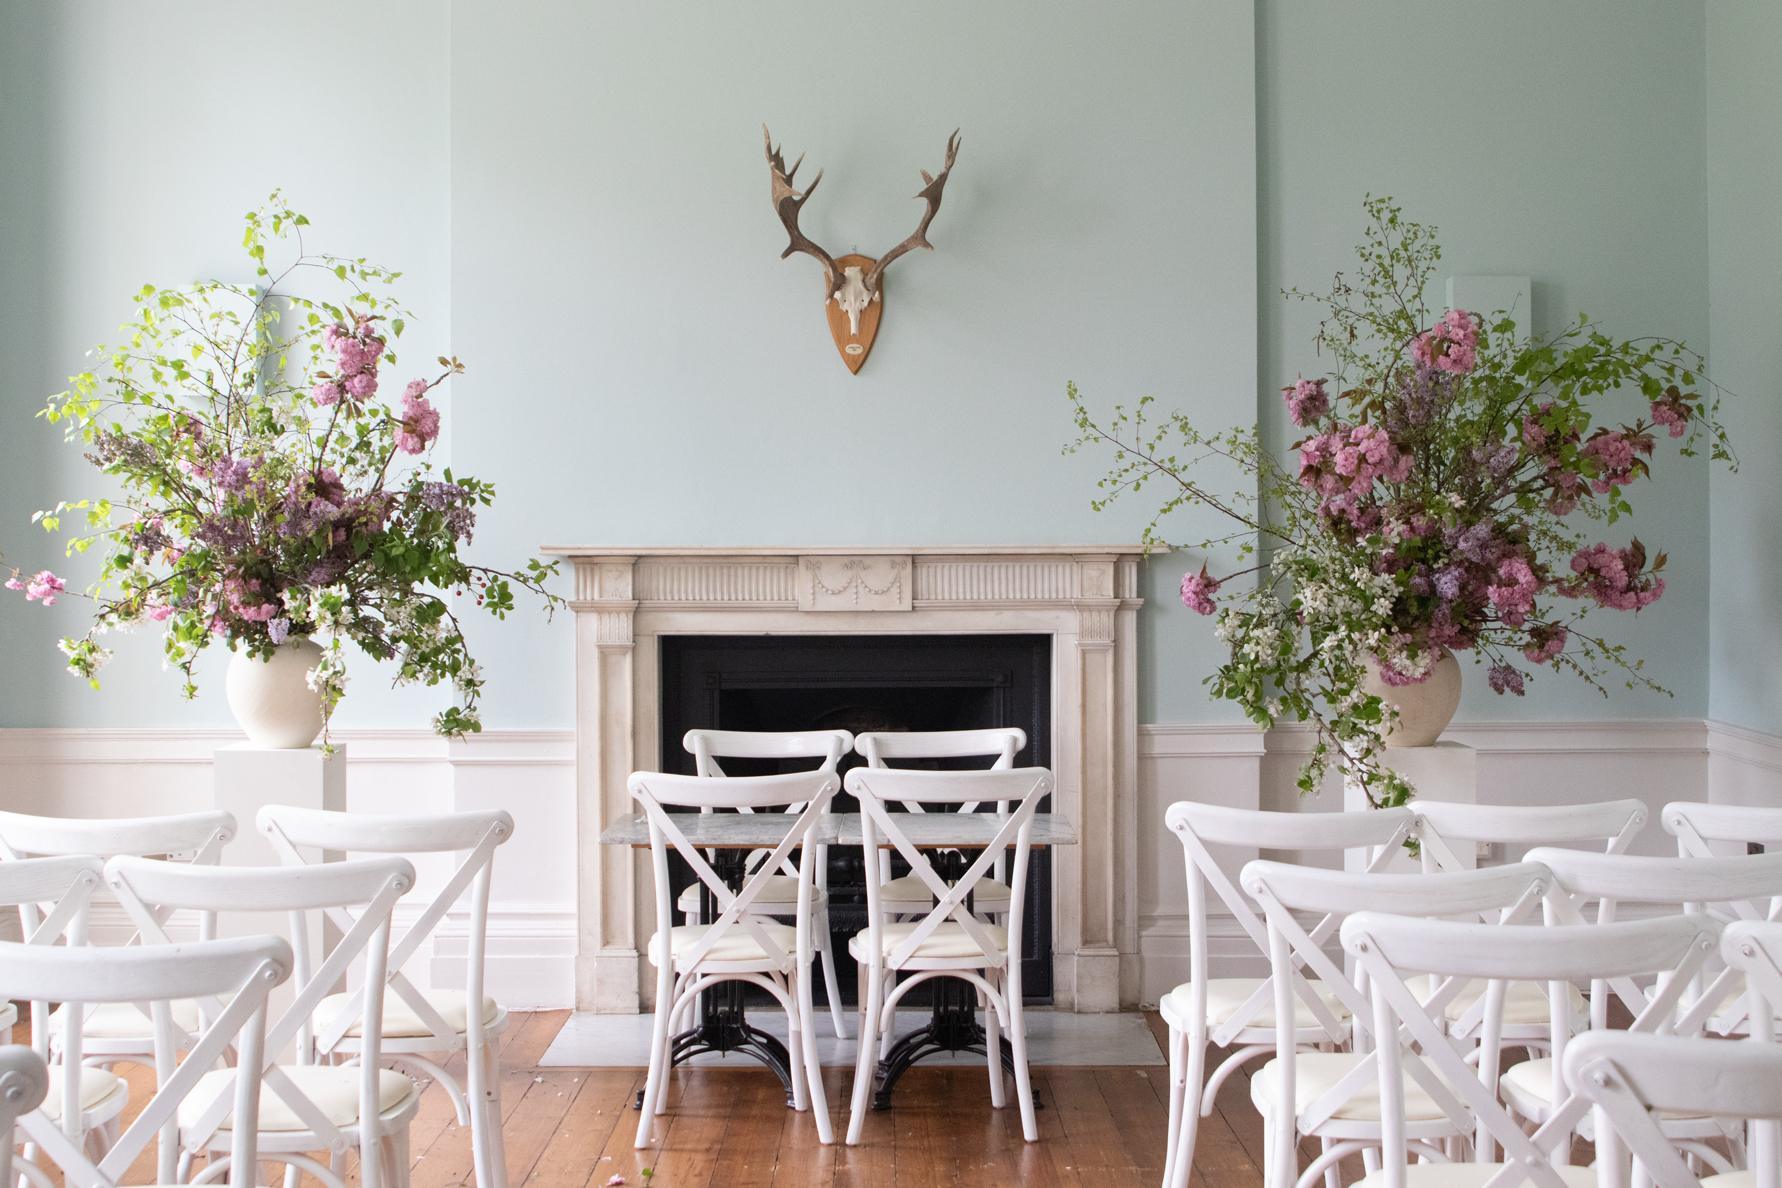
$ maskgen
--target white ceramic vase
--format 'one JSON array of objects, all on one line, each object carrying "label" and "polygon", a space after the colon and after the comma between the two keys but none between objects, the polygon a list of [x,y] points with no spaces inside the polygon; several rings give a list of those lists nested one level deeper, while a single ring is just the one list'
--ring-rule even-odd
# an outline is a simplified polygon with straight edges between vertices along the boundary
[{"label": "white ceramic vase", "polygon": [[1364,693],[1376,695],[1399,710],[1399,724],[1386,736],[1385,745],[1390,748],[1424,747],[1433,745],[1451,721],[1458,708],[1461,694],[1462,675],[1459,661],[1445,647],[1427,679],[1417,684],[1391,687],[1380,678],[1378,666],[1369,659],[1361,688]]},{"label": "white ceramic vase", "polygon": [[236,651],[226,672],[226,694],[231,711],[254,745],[270,749],[299,749],[309,747],[323,730],[323,695],[308,688],[306,673],[317,665],[324,653],[322,647],[308,639],[286,641],[268,661]]}]

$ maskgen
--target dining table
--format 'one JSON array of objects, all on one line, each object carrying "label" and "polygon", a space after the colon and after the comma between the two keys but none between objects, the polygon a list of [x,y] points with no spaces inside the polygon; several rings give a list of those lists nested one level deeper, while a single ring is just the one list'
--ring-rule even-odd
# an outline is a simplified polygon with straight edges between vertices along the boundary
[{"label": "dining table", "polygon": [[[931,980],[931,1017],[924,1026],[898,1039],[875,1068],[873,1110],[890,1109],[892,1089],[904,1073],[922,1059],[940,1053],[986,1053],[987,1033],[977,1019],[977,990],[968,980],[942,977]],[[703,1052],[744,1053],[769,1066],[786,1086],[789,1106],[793,1095],[789,1052],[778,1038],[747,1023],[744,982],[727,981],[703,994],[697,1024],[671,1041],[671,1066]],[[796,814],[717,812],[674,814],[687,842],[709,853],[713,868],[732,889],[740,889],[747,874],[747,855],[754,850],[779,846],[797,821]],[[900,813],[899,824],[912,845],[930,853],[937,872],[951,882],[970,865],[963,852],[983,849],[993,841],[1005,820],[996,813]],[[859,846],[864,840],[861,813],[827,813],[818,821],[813,844]],[[651,844],[648,816],[638,812],[615,819],[600,835],[600,843],[646,848]],[[1078,843],[1075,827],[1060,813],[1035,813],[1029,843],[1036,848]],[[718,913],[714,895],[701,887],[701,922],[712,923]],[[1001,1060],[1012,1076],[1014,1059],[1008,1038],[1001,1037]],[[881,837],[880,848],[892,848]],[[633,1108],[641,1108],[642,1093]]]}]

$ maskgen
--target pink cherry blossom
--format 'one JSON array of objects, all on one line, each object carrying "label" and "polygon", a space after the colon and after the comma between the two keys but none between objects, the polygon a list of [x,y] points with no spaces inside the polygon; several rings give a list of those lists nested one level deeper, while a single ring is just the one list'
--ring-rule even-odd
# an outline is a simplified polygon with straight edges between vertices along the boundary
[{"label": "pink cherry blossom", "polygon": [[1512,557],[1498,564],[1497,571],[1498,584],[1488,586],[1488,596],[1497,609],[1501,620],[1508,626],[1521,627],[1526,620],[1527,614],[1532,610],[1535,596],[1539,588],[1539,582],[1526,559],[1522,557]]},{"label": "pink cherry blossom", "polygon": [[1325,415],[1329,409],[1329,398],[1324,389],[1326,380],[1307,381],[1302,377],[1291,387],[1283,389],[1284,399],[1289,407],[1291,417],[1295,424],[1304,427],[1309,425]]},{"label": "pink cherry blossom", "polygon": [[46,570],[24,580],[22,584],[16,576],[3,583],[5,588],[25,591],[27,601],[40,600],[46,606],[53,605],[56,600],[55,596],[65,590],[65,582],[50,571]]},{"label": "pink cherry blossom", "polygon": [[439,434],[440,415],[425,398],[405,393],[403,414],[398,427],[397,440],[399,447],[411,454],[420,454]]},{"label": "pink cherry blossom", "polygon": [[337,382],[329,380],[323,380],[317,382],[312,389],[312,399],[318,406],[326,406],[336,404],[345,394],[343,387]]},{"label": "pink cherry blossom", "polygon": [[353,375],[345,382],[346,392],[356,400],[361,401],[369,399],[376,393],[378,386],[378,381],[374,372],[368,371]]},{"label": "pink cherry blossom", "polygon": [[1203,568],[1198,574],[1192,572],[1185,574],[1181,584],[1180,596],[1184,605],[1202,615],[1209,615],[1215,613],[1216,607],[1212,597],[1220,588],[1222,582],[1209,576],[1203,563]]},{"label": "pink cherry blossom", "polygon": [[1478,325],[1473,316],[1464,310],[1449,310],[1437,324],[1413,341],[1410,352],[1416,361],[1438,370],[1459,374],[1469,372],[1476,366],[1477,358]]}]

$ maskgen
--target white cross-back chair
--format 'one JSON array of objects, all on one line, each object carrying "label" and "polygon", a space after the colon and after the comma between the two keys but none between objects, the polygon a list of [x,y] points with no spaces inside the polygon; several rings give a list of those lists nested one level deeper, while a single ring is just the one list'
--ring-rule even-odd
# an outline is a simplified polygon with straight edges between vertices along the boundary
[{"label": "white cross-back chair", "polygon": [[[1550,867],[1562,894],[1548,898],[1549,924],[1586,924],[1582,908],[1597,900],[1596,923],[1612,922],[1623,904],[1650,904],[1674,911],[1680,908],[1693,919],[1713,921],[1708,909],[1759,921],[1782,890],[1782,853],[1720,858],[1675,858],[1601,854],[1540,847],[1527,856]],[[1678,1017],[1667,1027],[1679,1034],[1695,1034],[1706,1026],[1725,1027],[1723,1003],[1743,1004],[1743,977],[1735,968],[1724,968],[1709,980],[1705,974],[1692,975],[1691,985],[1684,988]],[[1513,1066],[1500,1079],[1500,1090],[1507,1104],[1520,1116],[1544,1125],[1555,1109],[1557,1059],[1548,1057]],[[1673,1141],[1710,1162],[1726,1160],[1708,1145],[1712,1140],[1727,1139],[1738,1157],[1741,1138],[1710,1116],[1671,1114],[1661,1124]],[[1643,988],[1630,979],[1594,977],[1590,986],[1591,1029],[1606,1029],[1611,996],[1620,1000],[1631,1015],[1640,1016],[1653,995],[1666,987]]]},{"label": "white cross-back chair", "polygon": [[[850,941],[850,953],[864,970],[860,984],[867,999],[862,1019],[847,1141],[857,1145],[863,1130],[879,1037],[894,1026],[896,1003],[915,986],[936,977],[956,977],[974,984],[985,1004],[986,1055],[993,1108],[1005,1104],[1000,1037],[1006,1033],[1010,1043],[1024,1136],[1030,1143],[1038,1137],[1027,1058],[1021,975],[1021,928],[1034,813],[1054,786],[1048,768],[1028,768],[946,772],[858,768],[847,774],[846,788],[860,803],[867,883],[868,928]],[[909,821],[912,814],[888,812],[887,805],[908,802],[961,805],[1006,802],[1015,806],[1008,814],[991,817],[998,829],[990,842],[951,885],[940,877],[927,855],[913,844],[899,820]],[[894,847],[928,890],[933,905],[917,919],[893,923],[878,900],[877,864],[869,857],[883,844]],[[967,906],[1001,854],[1013,848],[1006,928],[983,921]],[[887,992],[887,987],[898,972],[910,975]]]},{"label": "white cross-back chair", "polygon": [[[854,745],[854,735],[844,730],[793,732],[750,732],[697,729],[686,732],[682,746],[695,757],[698,776],[725,778],[720,758],[774,759],[819,759],[817,771],[834,772],[841,758]],[[813,868],[813,942],[822,970],[836,1038],[846,1038],[845,1013],[836,977],[828,904],[827,845],[811,846]],[[757,913],[764,916],[792,916],[796,909],[798,864],[805,860],[801,854],[788,858],[755,901]],[[701,884],[696,881],[684,889],[677,904],[690,919],[700,911]],[[789,813],[802,811],[803,805],[786,806]],[[750,857],[757,860],[768,852],[760,851]]]},{"label": "white cross-back chair", "polygon": [[[1415,801],[1410,806],[1416,814],[1422,865],[1426,872],[1467,869],[1459,854],[1471,852],[1478,843],[1493,843],[1507,847],[1593,845],[1610,854],[1624,854],[1647,822],[1650,812],[1643,801],[1631,799],[1568,805],[1513,806]],[[1502,1047],[1521,1047],[1533,1053],[1546,1053],[1549,1021],[1548,987],[1534,983],[1512,983],[1506,991],[1499,1042]],[[1481,1034],[1483,982],[1463,988],[1446,1007],[1451,1035],[1476,1042]],[[1574,1017],[1581,1027],[1586,1021],[1583,995],[1574,988]]]},{"label": "white cross-back chair", "polygon": [[[145,947],[168,943],[156,914],[166,908],[213,914],[228,912],[286,913],[294,958],[293,1001],[267,1031],[257,1143],[261,1157],[285,1163],[287,1188],[294,1188],[299,1169],[310,1172],[330,1188],[346,1188],[342,1175],[348,1150],[358,1149],[363,1188],[405,1188],[408,1176],[408,1126],[418,1107],[419,1090],[407,1075],[381,1067],[381,1033],[393,906],[415,883],[411,863],[393,856],[289,868],[193,867],[122,856],[106,863],[106,881],[141,930]],[[359,1066],[316,1066],[308,1040],[313,1014],[356,963],[361,963]],[[318,964],[308,948],[311,914],[338,907],[358,907],[352,925]],[[214,1120],[191,1103],[179,1113],[183,1163],[199,1149],[226,1149],[234,1139],[222,1132],[195,1138]],[[200,1093],[234,1074],[232,1069],[209,1072],[198,1088]],[[295,1041],[297,1064],[275,1064],[278,1054]],[[328,1150],[331,1166],[323,1166],[306,1152]]]},{"label": "white cross-back chair", "polygon": [[[0,860],[13,860],[28,856],[95,855],[102,860],[119,855],[162,856],[201,865],[217,864],[224,847],[237,835],[237,821],[228,811],[210,810],[152,817],[99,819],[53,818],[0,811]],[[120,1003],[99,1005],[88,1012],[83,1030],[86,1063],[107,1066],[124,1061],[147,1063],[155,1058],[153,1022],[138,1004]],[[174,1017],[184,1033],[195,1033],[200,1021],[194,1002],[173,1003]],[[27,931],[35,926],[29,906],[22,910]],[[85,931],[75,943],[89,943]]]},{"label": "white cross-back chair", "polygon": [[[665,1111],[675,1021],[695,1007],[700,993],[725,981],[745,981],[771,992],[787,1012],[794,1109],[812,1111],[821,1143],[833,1141],[813,1026],[810,988],[813,870],[819,864],[808,858],[796,864],[795,926],[787,927],[754,910],[754,905],[793,851],[812,846],[816,828],[840,784],[833,771],[719,779],[644,772],[632,773],[628,787],[649,818],[659,926],[649,945],[649,958],[659,971],[650,1065],[635,1146],[648,1147],[653,1118]],[[681,830],[667,806],[721,809],[765,808],[790,804],[803,804],[785,838],[736,891],[729,887]],[[673,926],[668,854],[671,848],[687,862],[717,903],[720,914],[713,923]]]},{"label": "white cross-back chair", "polygon": [[[1220,864],[1212,847],[1225,845],[1302,853],[1367,848],[1378,868],[1398,851],[1413,823],[1410,809],[1396,808],[1364,813],[1314,814],[1263,812],[1181,801],[1167,809],[1164,823],[1180,837],[1185,853],[1189,905],[1190,981],[1162,996],[1158,1007],[1168,1026],[1171,1084],[1165,1188],[1186,1188],[1201,1118],[1210,1116],[1220,1085],[1245,1062],[1278,1052],[1273,978],[1210,978],[1207,921],[1209,887],[1264,960],[1270,951],[1266,924]],[[1293,1042],[1296,1048],[1333,1047],[1349,1040],[1349,1009],[1316,981],[1294,977],[1294,996],[1311,995],[1294,1005]],[[1207,1043],[1233,1049],[1208,1081],[1204,1075]],[[1330,935],[1329,926],[1317,938],[1322,944]]]},{"label": "white cross-back chair", "polygon": [[14,1130],[16,1119],[36,1109],[48,1094],[48,1071],[44,1058],[28,1045],[0,1045],[0,1184],[12,1183]]},{"label": "white cross-back chair", "polygon": [[[8,993],[0,994],[11,1013],[11,998],[30,999],[32,1046],[47,1060],[59,1055],[62,1061],[49,1068],[50,1097],[42,1108],[74,1142],[88,1142],[101,1153],[117,1139],[119,1119],[130,1097],[125,1081],[108,1071],[84,1066],[81,1028],[65,1040],[59,1034],[70,1017],[84,1018],[101,1005]],[[103,862],[88,854],[0,861],[0,905],[17,908],[21,914],[25,947],[84,946],[92,894],[102,886]],[[147,1019],[148,1004],[145,1000],[128,1005]],[[49,1010],[52,1001],[64,1004],[52,1015]]]},{"label": "white cross-back chair", "polygon": [[[1319,1137],[1323,1151],[1297,1179],[1298,1188],[1309,1188],[1321,1175],[1335,1188],[1338,1161],[1349,1154],[1377,1149],[1382,1141],[1385,1098],[1374,1060],[1361,1050],[1378,1042],[1364,970],[1351,979],[1325,949],[1346,917],[1364,911],[1388,911],[1423,916],[1479,918],[1498,928],[1531,918],[1552,884],[1551,874],[1537,864],[1523,863],[1480,871],[1436,874],[1384,874],[1325,870],[1257,860],[1244,866],[1239,885],[1263,906],[1267,923],[1276,1019],[1286,1017],[1299,1000],[1317,1012],[1317,998],[1303,985],[1299,971],[1303,966],[1349,1009],[1354,1051],[1346,1053],[1299,1052],[1289,1031],[1277,1030],[1277,1055],[1252,1078],[1252,1100],[1265,1120],[1265,1184],[1272,1188],[1295,1185],[1299,1136]],[[1415,1085],[1400,1083],[1407,1113],[1406,1134],[1426,1154],[1440,1154],[1434,1143],[1461,1139],[1473,1126],[1453,1092],[1421,1066],[1411,1064],[1405,1070]],[[1438,1017],[1457,984],[1430,997],[1428,1009]],[[1300,921],[1299,912],[1318,919],[1309,930]]]},{"label": "white cross-back chair", "polygon": [[1680,801],[1666,804],[1659,814],[1664,830],[1676,837],[1679,857],[1701,857],[1746,853],[1748,845],[1755,843],[1770,848],[1782,847],[1782,808]]},{"label": "white cross-back chair", "polygon": [[[991,770],[1013,769],[1016,756],[1026,745],[1026,733],[1018,728],[992,728],[960,731],[865,733],[855,738],[854,747],[874,769],[889,767],[889,762],[963,758],[992,758]],[[880,900],[883,910],[898,918],[926,912],[934,903],[929,888],[914,874],[892,879],[890,850],[880,853]],[[1006,916],[1011,893],[1006,878],[1007,855],[999,855],[991,876],[981,880],[974,896],[975,912],[995,920]],[[1008,802],[998,802],[993,811],[1006,818],[1009,810]],[[909,812],[926,812],[922,804],[910,801],[903,806]],[[955,811],[977,812],[979,804],[962,804]]]},{"label": "white cross-back chair", "polygon": [[[1567,1084],[1594,1106],[1598,1131],[1611,1130],[1638,1160],[1642,1171],[1661,1188],[1780,1188],[1782,1172],[1775,1159],[1753,1161],[1749,1171],[1713,1174],[1699,1180],[1672,1146],[1655,1119],[1656,1112],[1711,1114],[1753,1120],[1753,1129],[1782,1120],[1782,1049],[1773,1044],[1719,1043],[1696,1038],[1609,1031],[1581,1035],[1565,1050],[1564,1067]],[[1594,1183],[1604,1188],[1619,1188],[1624,1179],[1601,1176]]]},{"label": "white cross-back chair", "polygon": [[[359,854],[453,854],[457,863],[451,875],[400,936],[392,935],[381,1039],[383,1063],[433,1079],[445,1088],[461,1124],[471,1126],[475,1175],[481,1188],[505,1188],[507,1181],[503,1141],[498,1035],[508,1027],[508,1011],[484,993],[488,905],[495,852],[514,834],[512,816],[501,810],[418,816],[376,816],[267,805],[258,814],[256,826],[288,868],[307,864],[299,848]],[[420,990],[400,971],[467,895],[465,990]],[[362,997],[344,993],[326,997],[314,1014],[312,1040],[317,1058],[360,1055]],[[440,1064],[454,1052],[466,1051],[467,1089],[462,1089]],[[344,933],[356,924],[356,914],[348,907],[331,907],[325,912]],[[426,1057],[444,1053],[439,1062]]]},{"label": "white cross-back chair", "polygon": [[[293,962],[290,947],[274,936],[251,937],[138,947],[43,946],[0,943],[0,989],[11,995],[76,1003],[151,1001],[156,1018],[159,1089],[117,1141],[97,1161],[42,1107],[20,1117],[17,1124],[31,1143],[60,1168],[68,1188],[115,1188],[136,1157],[157,1137],[160,1183],[175,1184],[175,1118],[190,1110],[196,1121],[179,1127],[191,1143],[186,1154],[220,1148],[227,1157],[213,1159],[194,1182],[209,1181],[231,1168],[245,1169],[233,1177],[237,1183],[257,1183],[256,1119],[260,1108],[258,1067],[264,1047],[267,994],[289,976]],[[217,1003],[217,1010],[202,1033],[190,1043],[184,1064],[176,1064],[180,1047],[167,1002],[201,997]],[[12,1165],[38,1188],[51,1188],[52,1180],[43,1166],[21,1159]],[[206,1071],[232,1050],[241,1065],[215,1073]],[[220,1147],[214,1137],[227,1125]]]},{"label": "white cross-back chair", "polygon": [[[1362,1182],[1369,1188],[1455,1188],[1460,1184],[1506,1188],[1529,1182],[1537,1188],[1589,1188],[1598,1178],[1587,1168],[1571,1167],[1571,1134],[1590,1110],[1590,1101],[1572,1091],[1563,1094],[1539,1129],[1529,1135],[1498,1102],[1490,1069],[1473,1069],[1447,1039],[1439,1017],[1410,983],[1431,972],[1443,978],[1443,990],[1450,994],[1471,980],[1487,979],[1486,1040],[1497,1027],[1507,979],[1548,982],[1553,1040],[1563,1062],[1568,1043],[1570,1002],[1563,988],[1573,980],[1658,975],[1663,988],[1645,1006],[1632,1025],[1633,1032],[1667,1031],[1683,987],[1717,946],[1719,926],[1703,917],[1673,916],[1614,924],[1510,928],[1365,912],[1349,916],[1341,930],[1343,946],[1370,979],[1376,1036],[1383,1037],[1375,1051],[1383,1127],[1381,1167]],[[1477,1124],[1471,1168],[1408,1164],[1405,1072],[1450,1087],[1448,1110],[1455,1124]],[[1606,1170],[1619,1166],[1614,1143],[1598,1144],[1599,1166]]]}]

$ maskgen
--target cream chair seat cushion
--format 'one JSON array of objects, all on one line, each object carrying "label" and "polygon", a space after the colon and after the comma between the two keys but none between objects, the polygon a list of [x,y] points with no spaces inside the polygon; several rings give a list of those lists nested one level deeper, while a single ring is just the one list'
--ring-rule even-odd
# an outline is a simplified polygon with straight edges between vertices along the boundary
[{"label": "cream chair seat cushion", "polygon": [[[1240,1007],[1268,979],[1258,978],[1221,978],[1209,980],[1207,991],[1207,1023],[1209,1027],[1218,1027],[1229,1021]],[[1165,995],[1160,1003],[1160,1011],[1167,1017],[1187,1023],[1192,1011],[1192,983],[1184,983]],[[1350,1011],[1342,1001],[1319,980],[1313,979],[1309,984],[1338,1022],[1350,1019]],[[1321,1025],[1308,1006],[1296,997],[1295,1004],[1295,1029],[1315,1029]],[[1274,1027],[1274,1004],[1272,995],[1245,1026],[1270,1029]]]},{"label": "cream chair seat cushion", "polygon": [[[757,962],[773,960],[762,948],[748,929],[739,922],[728,927],[719,940],[705,956],[706,961],[733,962]],[[677,961],[690,951],[713,925],[686,925],[671,929],[673,955]],[[788,957],[796,954],[797,940],[796,929],[790,926],[762,920],[757,924]],[[652,964],[660,966],[660,932],[651,936],[649,954]]]},{"label": "cream chair seat cushion", "polygon": [[[766,885],[751,905],[758,908],[768,905],[782,905],[787,911],[767,914],[792,914],[796,907],[799,879],[786,875],[777,875],[768,877]],[[700,909],[700,895],[703,884],[696,882],[684,889],[677,901],[678,910],[688,913],[697,913]],[[823,905],[827,896],[813,885],[812,892],[812,907]]]},{"label": "cream chair seat cushion", "polygon": [[[934,902],[934,896],[930,888],[918,876],[910,875],[883,883],[878,891],[882,904],[916,903],[931,906]],[[990,878],[982,878],[972,887],[973,905],[979,911],[996,912],[991,904],[1002,904],[1005,911],[1012,897],[1012,891],[1006,884]]]},{"label": "cream chair seat cushion", "polygon": [[[1550,1057],[1521,1062],[1507,1070],[1499,1080],[1507,1092],[1512,1091],[1551,1107],[1553,1103],[1553,1062]],[[1708,1116],[1695,1112],[1666,1110],[1658,1112],[1661,1120],[1686,1120],[1704,1118]]]},{"label": "cream chair seat cushion", "polygon": [[[119,1113],[128,1099],[128,1086],[122,1079],[103,1069],[85,1067],[81,1068],[80,1101],[83,1113],[93,1111],[103,1103],[108,1106],[115,1104]],[[62,1106],[62,1065],[48,1068],[48,1092],[39,1109],[53,1121],[60,1121]]]},{"label": "cream chair seat cushion", "polygon": [[1701,1179],[1702,1188],[1756,1188],[1757,1182],[1755,1170],[1740,1170],[1732,1172],[1708,1176]]},{"label": "cream chair seat cushion", "polygon": [[[132,1003],[105,1003],[93,1007],[87,1015],[82,1031],[83,1036],[94,1039],[153,1041],[153,1021]],[[189,1033],[196,1033],[200,1024],[199,1008],[194,1000],[172,1000],[170,1004],[174,1024]],[[59,1035],[67,1009],[65,1005],[51,1014],[51,1023]]]},{"label": "cream chair seat cushion", "polygon": [[[911,957],[918,959],[984,959],[984,955],[976,942],[958,922],[949,921],[939,924],[919,945]],[[887,923],[881,929],[883,951],[888,957],[916,930],[920,922]],[[861,931],[850,941],[849,950],[858,962],[867,963],[871,961],[870,931]],[[981,928],[997,948],[998,957],[1007,950],[1007,930],[995,925],[981,924]]]},{"label": "cream chair seat cushion", "polygon": [[[335,1127],[355,1125],[359,1119],[359,1068],[352,1066],[279,1066],[297,1088],[312,1101]],[[178,1116],[181,1127],[195,1125],[213,1100],[221,1093],[234,1093],[235,1075],[232,1069],[218,1069],[203,1075],[179,1107]],[[270,1085],[261,1085],[259,1130],[267,1132],[304,1131],[309,1129]],[[379,1069],[379,1116],[387,1114],[416,1092],[414,1082],[399,1072]],[[227,1119],[221,1132],[229,1130]]]},{"label": "cream chair seat cushion", "polygon": [[[1504,1168],[1504,1164],[1451,1163],[1447,1164],[1413,1164],[1407,1168],[1406,1188],[1481,1188]],[[1589,1167],[1561,1166],[1554,1168],[1568,1188],[1596,1188],[1598,1182],[1596,1172]],[[1387,1183],[1383,1169],[1369,1174],[1351,1188],[1382,1188]]]},{"label": "cream chair seat cushion", "polygon": [[[393,991],[386,989],[383,1011],[383,1035],[386,1039],[423,1037],[433,1034],[406,1001]],[[457,990],[431,990],[422,992],[423,996],[455,1033],[465,1033],[468,1022],[467,994]],[[313,1021],[317,1033],[325,1030],[343,1010],[356,1009],[362,1001],[361,993],[344,993],[325,997],[314,1012]],[[494,1023],[501,1009],[494,999],[484,996],[482,1022],[486,1026]],[[363,1035],[362,1020],[357,1020],[345,1031],[347,1036],[358,1037]]]},{"label": "cream chair seat cushion", "polygon": [[[1551,1021],[1546,983],[1518,981],[1510,983],[1506,991],[1503,1012],[1503,1023],[1507,1026],[1545,1026]],[[1487,981],[1476,980],[1461,988],[1444,1009],[1444,1018],[1450,1022],[1458,1022],[1485,993]],[[1571,1012],[1575,1021],[1585,1019],[1588,1009],[1587,1000],[1577,987],[1568,985]],[[1419,1001],[1427,1001],[1435,989],[1426,982],[1418,985]]]},{"label": "cream chair seat cushion", "polygon": [[[1315,1053],[1298,1054],[1295,1080],[1296,1112],[1303,1112],[1361,1062],[1373,1062],[1373,1054]],[[1382,1118],[1378,1082],[1371,1080],[1331,1115],[1335,1119],[1350,1121],[1378,1121]],[[1417,1081],[1404,1076],[1405,1117],[1409,1121],[1437,1121],[1447,1116]],[[1272,1110],[1278,1091],[1278,1060],[1270,1060],[1252,1079],[1252,1100],[1259,1110]]]}]

